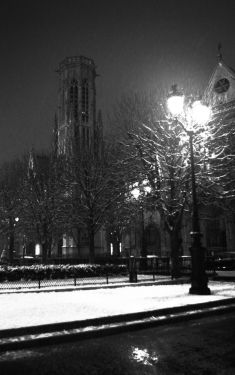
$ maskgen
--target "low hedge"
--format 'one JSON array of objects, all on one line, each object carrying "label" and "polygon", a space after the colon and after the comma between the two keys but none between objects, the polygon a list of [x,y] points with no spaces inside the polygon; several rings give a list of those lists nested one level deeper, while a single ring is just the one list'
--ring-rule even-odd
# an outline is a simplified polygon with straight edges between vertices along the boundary
[{"label": "low hedge", "polygon": [[123,274],[127,272],[127,268],[126,265],[121,265],[107,264],[103,265],[95,264],[81,264],[79,265],[43,265],[21,266],[0,266],[0,281],[13,281],[26,280],[51,279],[55,279],[72,278],[74,277],[81,278],[102,276],[104,277],[108,274],[109,276],[113,276]]}]

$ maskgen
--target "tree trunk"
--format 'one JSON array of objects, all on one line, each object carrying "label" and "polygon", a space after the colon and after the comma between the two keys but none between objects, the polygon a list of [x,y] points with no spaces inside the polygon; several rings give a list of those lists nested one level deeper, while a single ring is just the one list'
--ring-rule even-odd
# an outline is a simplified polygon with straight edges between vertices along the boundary
[{"label": "tree trunk", "polygon": [[8,253],[9,263],[12,264],[14,256],[14,244],[15,240],[14,235],[14,222],[12,218],[9,218],[9,226],[10,232],[9,230],[8,245]]},{"label": "tree trunk", "polygon": [[142,269],[147,269],[147,255],[146,238],[144,224],[144,222],[142,222],[142,226],[141,241],[141,257],[143,257],[143,259],[141,261],[141,265]]},{"label": "tree trunk", "polygon": [[89,236],[89,263],[93,264],[95,261],[95,243],[94,239],[95,235],[94,230],[93,228],[90,228],[88,232]]},{"label": "tree trunk", "polygon": [[10,233],[9,240],[9,263],[12,264],[14,256],[14,232],[13,229]]},{"label": "tree trunk", "polygon": [[143,257],[147,257],[146,238],[145,229],[144,216],[144,212],[142,208],[141,217],[141,256]]},{"label": "tree trunk", "polygon": [[51,253],[51,249],[52,239],[50,236],[50,232],[48,231],[48,227],[46,222],[44,222],[42,228],[43,237],[42,238],[42,261],[45,262],[47,261],[48,255],[50,258]]},{"label": "tree trunk", "polygon": [[50,258],[51,258],[51,252],[52,242],[52,238],[50,237],[47,241],[47,257]]},{"label": "tree trunk", "polygon": [[81,230],[78,226],[77,229],[77,254],[78,258],[80,254],[81,242]]},{"label": "tree trunk", "polygon": [[181,271],[179,255],[181,242],[181,239],[180,239],[178,230],[173,229],[170,233],[171,254],[171,275],[172,279],[180,277],[180,273]]},{"label": "tree trunk", "polygon": [[47,257],[48,244],[47,240],[44,240],[43,244],[42,242],[42,262],[45,263],[46,263]]},{"label": "tree trunk", "polygon": [[120,255],[120,250],[121,236],[118,230],[115,233],[114,237],[113,238],[113,254],[115,257],[119,257]]}]

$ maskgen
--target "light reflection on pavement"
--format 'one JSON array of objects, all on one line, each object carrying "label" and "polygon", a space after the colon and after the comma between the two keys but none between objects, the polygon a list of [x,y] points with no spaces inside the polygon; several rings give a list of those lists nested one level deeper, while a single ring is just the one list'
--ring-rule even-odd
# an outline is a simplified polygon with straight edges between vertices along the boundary
[{"label": "light reflection on pavement", "polygon": [[131,353],[130,359],[136,360],[135,361],[143,364],[146,365],[152,366],[158,362],[158,357],[154,351],[151,355],[148,351],[148,349],[141,349],[137,347],[132,347],[131,350],[132,350]]}]

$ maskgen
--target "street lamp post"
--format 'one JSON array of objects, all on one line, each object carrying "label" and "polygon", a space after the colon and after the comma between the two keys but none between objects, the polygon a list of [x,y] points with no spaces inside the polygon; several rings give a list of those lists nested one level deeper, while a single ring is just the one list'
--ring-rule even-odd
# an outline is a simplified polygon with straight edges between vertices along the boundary
[{"label": "street lamp post", "polygon": [[[133,197],[137,202],[141,196],[142,200],[144,198],[151,192],[151,189],[147,181],[148,180],[143,180],[141,184],[137,183],[133,184],[133,189],[131,191],[132,198]],[[141,230],[142,234],[141,249],[141,255],[142,257],[146,257],[147,256],[146,251],[144,234],[145,228],[144,206],[142,201],[140,208],[141,206]]]},{"label": "street lamp post", "polygon": [[210,116],[210,112],[209,108],[198,101],[191,103],[186,107],[184,100],[184,96],[177,90],[177,86],[174,85],[168,99],[168,109],[178,123],[186,133],[189,138],[190,159],[191,173],[192,205],[192,229],[191,233],[192,242],[190,250],[191,252],[192,267],[191,276],[191,286],[189,290],[189,294],[195,294],[206,295],[210,294],[210,290],[208,287],[208,281],[205,269],[205,250],[201,243],[201,238],[198,208],[196,185],[194,154],[193,141],[194,143],[194,132],[191,126],[196,123],[202,125],[209,121]]},{"label": "street lamp post", "polygon": [[[137,183],[133,184],[131,192],[132,197],[137,201],[139,200],[140,196],[144,196],[149,193],[151,189],[150,188],[146,180],[143,180],[141,184]],[[129,262],[129,278],[130,282],[137,282],[137,275],[135,257],[132,255],[130,255]],[[144,230],[144,207],[142,203],[141,205],[141,222],[142,226],[141,230],[142,234],[141,253],[141,255],[144,259],[144,263],[146,254],[145,251]]]}]

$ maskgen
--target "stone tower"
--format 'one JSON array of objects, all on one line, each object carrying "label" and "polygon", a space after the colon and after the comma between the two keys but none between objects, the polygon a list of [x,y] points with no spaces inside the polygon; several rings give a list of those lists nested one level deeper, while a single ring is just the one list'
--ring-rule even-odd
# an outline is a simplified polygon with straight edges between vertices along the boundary
[{"label": "stone tower", "polygon": [[57,71],[59,75],[58,109],[57,122],[57,149],[59,154],[69,154],[74,146],[79,149],[84,148],[94,147],[95,138],[97,133],[97,129],[98,125],[96,119],[96,94],[95,79],[97,75],[94,62],[92,59],[81,56],[76,56],[72,57],[67,57],[60,63]]},{"label": "stone tower", "polygon": [[[94,61],[83,56],[76,56],[72,57],[67,57],[60,63],[57,71],[59,78],[58,103],[58,110],[55,117],[54,134],[54,146],[55,156],[64,155],[69,158],[75,154],[80,155],[85,151],[89,151],[97,157],[101,155],[103,140],[103,129],[101,112],[96,110],[96,89],[95,80],[97,76]],[[89,257],[89,243],[86,229],[82,226],[73,229],[73,235],[65,233],[60,240],[57,247],[57,255],[67,258],[72,258],[81,257],[85,259]],[[103,230],[96,233],[95,242],[96,251],[103,251],[104,247]]]}]

